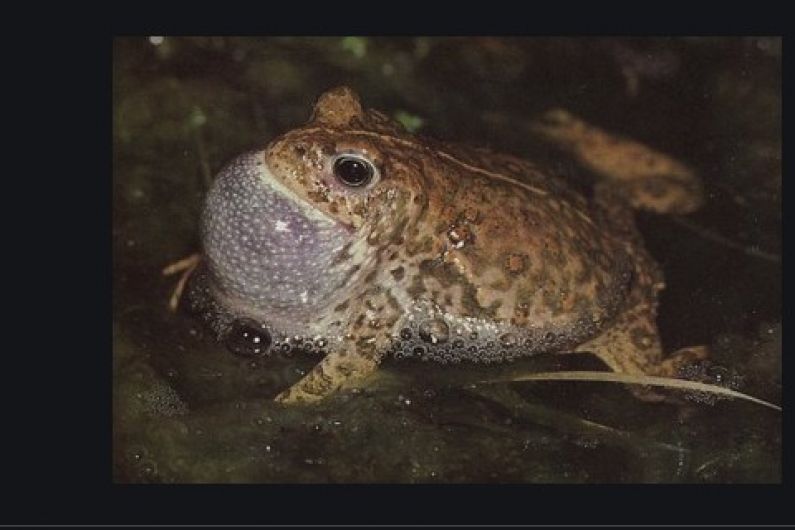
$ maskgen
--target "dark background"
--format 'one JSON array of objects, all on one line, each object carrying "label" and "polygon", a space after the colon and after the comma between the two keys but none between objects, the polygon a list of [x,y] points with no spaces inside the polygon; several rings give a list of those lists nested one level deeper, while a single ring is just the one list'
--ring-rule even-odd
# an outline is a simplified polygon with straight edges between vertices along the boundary
[{"label": "dark background", "polygon": [[[94,168],[77,172],[90,178],[51,180],[51,193],[40,196],[49,219],[58,219],[62,231],[77,230],[93,238],[50,238],[46,246],[26,232],[8,232],[8,237],[27,251],[28,259],[18,263],[28,272],[50,280],[53,260],[30,258],[60,256],[56,270],[74,281],[44,284],[67,291],[71,303],[59,306],[58,319],[38,319],[41,296],[17,305],[24,315],[15,335],[38,339],[32,343],[46,345],[42,355],[8,356],[12,369],[3,389],[10,428],[3,437],[7,481],[12,484],[2,519],[20,522],[41,521],[160,521],[208,523],[236,520],[253,522],[392,521],[526,522],[675,521],[740,523],[780,518],[784,489],[764,487],[537,487],[372,487],[321,488],[272,486],[179,488],[156,486],[111,486],[110,405],[101,395],[111,393],[110,367],[104,363],[112,337],[94,326],[108,317],[106,297],[114,277],[106,267],[111,233],[105,220],[112,215],[108,188],[94,185],[91,175],[112,173],[108,135],[109,117],[95,107],[111,108],[111,97],[105,90],[112,53],[107,39],[92,40],[90,31],[62,39],[72,46],[57,45],[24,64],[10,86],[20,98],[11,100],[10,113],[21,118],[17,134],[49,142],[51,159],[61,163],[59,175],[76,174],[76,168]],[[52,120],[47,130],[31,119],[31,105],[15,103],[28,101],[31,95]],[[12,283],[8,293],[31,294],[29,282]],[[749,14],[729,16],[724,9],[722,15],[743,24]],[[39,153],[30,153],[12,158],[34,161]],[[44,97],[56,86],[62,95],[55,99]],[[590,22],[565,26],[571,29],[591,27]],[[671,18],[653,17],[654,25]],[[137,20],[127,12],[118,19]],[[775,253],[775,244],[761,250]],[[36,190],[40,180],[29,179]],[[42,57],[47,57],[46,68],[41,68]],[[772,276],[780,279],[780,268]]]}]

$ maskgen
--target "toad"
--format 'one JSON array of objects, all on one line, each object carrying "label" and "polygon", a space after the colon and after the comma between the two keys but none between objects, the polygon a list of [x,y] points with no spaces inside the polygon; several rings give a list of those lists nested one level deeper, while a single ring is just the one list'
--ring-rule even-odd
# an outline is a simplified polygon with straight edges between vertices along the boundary
[{"label": "toad", "polygon": [[316,367],[275,399],[287,403],[315,401],[343,387],[362,384],[386,356],[417,357],[445,363],[502,361],[539,353],[591,352],[615,372],[676,376],[681,366],[707,356],[706,347],[688,348],[664,355],[655,321],[659,294],[664,287],[662,270],[646,250],[633,218],[633,209],[686,213],[699,207],[701,190],[696,176],[685,166],[637,142],[613,136],[562,111],[553,111],[535,126],[538,133],[567,151],[599,177],[588,197],[541,164],[480,148],[470,148],[415,136],[377,110],[365,109],[352,89],[340,86],[319,96],[309,122],[232,161],[217,176],[207,196],[201,222],[202,253],[192,298],[213,309],[216,332],[247,343],[258,356],[277,349],[299,348],[324,355]]}]

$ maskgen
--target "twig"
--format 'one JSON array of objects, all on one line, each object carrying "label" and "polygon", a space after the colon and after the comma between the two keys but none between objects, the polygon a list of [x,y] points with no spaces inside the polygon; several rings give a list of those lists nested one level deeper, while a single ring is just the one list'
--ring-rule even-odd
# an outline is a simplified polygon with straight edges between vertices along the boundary
[{"label": "twig", "polygon": [[195,253],[188,257],[171,264],[163,269],[162,274],[167,276],[182,272],[182,273],[169,301],[169,308],[172,312],[177,310],[183,291],[187,281],[201,261],[201,254]]}]

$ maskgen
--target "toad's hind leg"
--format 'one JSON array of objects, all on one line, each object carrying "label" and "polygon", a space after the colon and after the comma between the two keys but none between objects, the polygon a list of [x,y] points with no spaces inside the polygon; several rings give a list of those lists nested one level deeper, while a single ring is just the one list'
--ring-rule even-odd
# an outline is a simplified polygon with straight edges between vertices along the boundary
[{"label": "toad's hind leg", "polygon": [[692,212],[699,208],[703,200],[703,189],[699,178],[691,168],[675,159],[642,143],[612,133],[592,125],[561,109],[557,109],[547,113],[542,119],[533,125],[533,130],[560,147],[572,153],[581,164],[601,177],[601,183],[609,185],[634,208],[663,213],[683,214]]},{"label": "toad's hind leg", "polygon": [[[668,377],[678,377],[682,367],[708,357],[709,353],[705,346],[697,346],[680,349],[664,358],[653,312],[648,306],[641,304],[622,313],[611,326],[600,335],[577,347],[575,351],[593,353],[613,371],[633,375],[644,375]],[[661,401],[666,397],[641,386],[633,385],[629,388],[638,398],[651,401]]]}]

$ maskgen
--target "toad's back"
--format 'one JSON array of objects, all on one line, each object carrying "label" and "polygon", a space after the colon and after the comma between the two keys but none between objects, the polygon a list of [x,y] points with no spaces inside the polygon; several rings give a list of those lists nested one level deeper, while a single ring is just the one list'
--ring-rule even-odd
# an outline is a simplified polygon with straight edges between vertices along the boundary
[{"label": "toad's back", "polygon": [[[626,298],[634,276],[634,238],[624,239],[605,218],[607,212],[589,203],[561,180],[529,162],[485,150],[438,144],[402,144],[403,151],[418,150],[426,201],[415,225],[405,232],[402,248],[388,255],[390,269],[401,271],[400,278],[385,282],[394,292],[403,291],[402,300],[412,300],[419,308],[412,322],[419,329],[429,310],[462,331],[465,341],[458,349],[439,343],[422,350],[434,358],[499,356],[501,351],[484,349],[484,345],[507,334],[521,342],[525,354],[573,346],[592,336],[616,315]],[[403,354],[409,355],[415,348],[402,347]],[[474,332],[478,335],[478,341],[466,340]],[[470,350],[476,341],[477,353]]]}]

